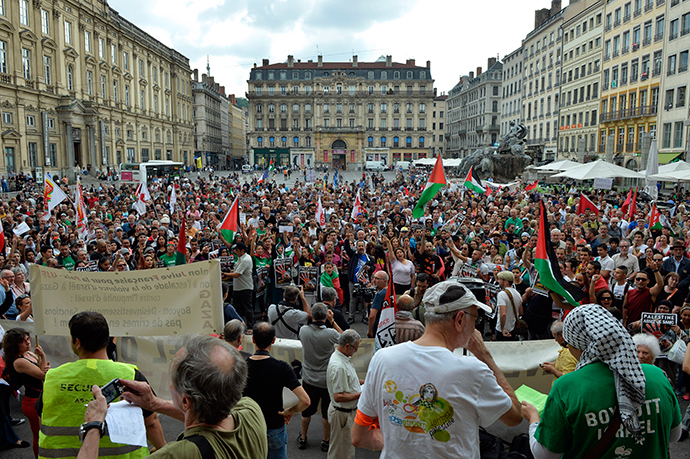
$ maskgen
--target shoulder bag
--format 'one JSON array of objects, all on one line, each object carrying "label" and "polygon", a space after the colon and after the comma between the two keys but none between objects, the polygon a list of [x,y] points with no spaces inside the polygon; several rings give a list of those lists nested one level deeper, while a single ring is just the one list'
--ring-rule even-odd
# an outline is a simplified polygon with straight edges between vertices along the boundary
[{"label": "shoulder bag", "polygon": [[515,325],[512,331],[513,334],[519,336],[527,336],[528,329],[528,325],[526,321],[518,316],[518,312],[516,308],[512,294],[508,289],[504,289],[504,291],[508,296],[511,303],[514,314],[515,320],[516,320]]}]

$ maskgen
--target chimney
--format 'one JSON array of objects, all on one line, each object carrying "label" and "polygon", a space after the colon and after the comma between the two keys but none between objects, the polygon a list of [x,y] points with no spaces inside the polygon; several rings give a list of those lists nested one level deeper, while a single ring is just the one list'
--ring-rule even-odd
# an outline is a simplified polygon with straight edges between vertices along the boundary
[{"label": "chimney", "polygon": [[492,57],[491,56],[488,60],[488,62],[487,69],[491,69],[496,63],[496,58]]},{"label": "chimney", "polygon": [[322,67],[323,65],[323,59],[322,55],[320,55],[318,56],[317,67]]},{"label": "chimney", "polygon": [[429,68],[430,68],[430,60],[427,60],[426,63],[426,67]]},{"label": "chimney", "polygon": [[474,79],[474,72],[470,71],[469,73],[469,77],[470,81],[472,79]]},{"label": "chimney", "polygon": [[294,67],[294,59],[293,55],[288,55],[287,63],[287,67],[290,68]]},{"label": "chimney", "polygon": [[352,66],[354,67],[358,67],[358,56],[356,55],[354,55],[352,59]]},{"label": "chimney", "polygon": [[198,82],[198,77],[199,73],[198,69],[195,69],[194,72],[194,81],[197,82]]},{"label": "chimney", "polygon": [[214,88],[216,92],[220,92],[220,87],[219,83],[214,83]]},{"label": "chimney", "polygon": [[479,77],[482,73],[482,67],[477,67],[476,72],[477,77]]},{"label": "chimney", "polygon": [[550,11],[547,9],[543,9],[539,10],[535,10],[535,22],[534,27],[535,29],[539,27],[548,20],[550,16],[549,17]]},{"label": "chimney", "polygon": [[415,66],[415,59],[409,59],[406,61],[407,65]]},{"label": "chimney", "polygon": [[207,76],[204,72],[204,74],[202,74],[202,83],[204,83],[204,85],[207,81]]},{"label": "chimney", "polygon": [[386,58],[386,67],[392,67],[392,57],[391,55],[387,55]]},{"label": "chimney", "polygon": [[551,8],[550,17],[551,17],[557,14],[561,11],[561,0],[552,0],[552,4]]},{"label": "chimney", "polygon": [[269,64],[269,59],[263,59],[262,62],[262,66],[268,66]]},{"label": "chimney", "polygon": [[225,95],[225,88],[224,86],[220,86],[220,93],[223,95]]}]

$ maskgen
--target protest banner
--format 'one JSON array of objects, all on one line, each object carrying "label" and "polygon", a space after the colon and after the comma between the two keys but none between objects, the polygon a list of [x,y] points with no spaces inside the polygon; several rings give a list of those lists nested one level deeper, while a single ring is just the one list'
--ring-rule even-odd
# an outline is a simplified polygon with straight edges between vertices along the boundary
[{"label": "protest banner", "polygon": [[293,261],[292,257],[288,258],[284,258],[274,259],[275,279],[275,283],[276,287],[281,288],[288,285],[292,284],[292,267]]},{"label": "protest banner", "polygon": [[303,286],[304,293],[316,293],[319,283],[320,268],[312,266],[299,266],[298,271],[298,285]]},{"label": "protest banner", "polygon": [[122,272],[71,272],[49,268],[35,264],[30,266],[30,278],[35,325],[37,331],[41,334],[68,336],[69,332],[66,326],[70,317],[80,311],[97,311],[108,319],[111,336],[171,336],[192,333],[219,333],[223,328],[223,309],[220,270],[220,262],[214,260],[160,269]]}]

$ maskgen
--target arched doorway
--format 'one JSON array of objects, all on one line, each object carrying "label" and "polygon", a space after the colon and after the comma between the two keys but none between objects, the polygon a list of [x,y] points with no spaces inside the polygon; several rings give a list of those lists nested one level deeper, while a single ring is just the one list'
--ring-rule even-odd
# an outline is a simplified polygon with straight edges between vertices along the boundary
[{"label": "arched doorway", "polygon": [[339,139],[332,143],[332,164],[333,168],[343,171],[347,169],[346,161],[347,153],[347,144],[343,140]]}]

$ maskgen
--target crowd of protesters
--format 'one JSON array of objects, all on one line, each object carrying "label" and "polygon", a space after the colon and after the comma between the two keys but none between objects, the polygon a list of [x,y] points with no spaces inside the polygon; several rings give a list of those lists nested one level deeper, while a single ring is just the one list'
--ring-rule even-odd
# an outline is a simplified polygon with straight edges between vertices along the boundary
[{"label": "crowd of protesters", "polygon": [[[426,289],[451,277],[471,277],[485,284],[485,300],[495,311],[483,320],[485,337],[490,340],[561,339],[560,331],[552,333],[552,324],[564,318],[570,308],[562,299],[540,287],[534,263],[541,200],[546,202],[548,230],[563,277],[586,293],[582,304],[596,303],[608,309],[632,334],[639,332],[642,312],[664,312],[678,315],[677,324],[664,334],[656,361],[670,379],[678,396],[690,401],[690,376],[665,356],[677,340],[690,341],[690,218],[689,195],[677,189],[659,204],[664,224],[650,227],[651,202],[638,201],[632,210],[624,192],[587,192],[599,209],[577,213],[581,191],[561,185],[540,187],[528,192],[519,184],[494,190],[487,194],[471,194],[461,183],[449,184],[427,205],[423,218],[413,218],[412,212],[426,179],[425,174],[412,171],[387,180],[380,174],[365,174],[355,181],[317,179],[307,184],[302,177],[281,184],[273,180],[244,179],[237,174],[192,180],[156,179],[147,184],[152,198],[142,216],[135,211],[135,185],[109,181],[83,190],[89,223],[79,235],[74,206],[65,200],[44,219],[43,193],[24,193],[2,200],[2,222],[6,246],[0,255],[1,313],[9,320],[32,321],[28,275],[30,263],[66,270],[124,271],[158,268],[182,263],[176,253],[181,232],[187,241],[185,264],[217,258],[231,259],[238,241],[251,258],[253,290],[250,309],[226,307],[226,319],[241,319],[251,329],[255,320],[269,321],[269,305],[285,304],[287,293],[278,284],[274,264],[277,259],[290,259],[291,277],[298,283],[299,267],[318,267],[320,285],[336,290],[331,309],[352,325],[358,318],[367,324],[374,298],[377,272],[391,276],[396,296],[412,298],[409,315],[424,322],[423,296]],[[219,228],[235,198],[240,202],[240,225],[234,241],[224,239]],[[222,264],[226,302],[233,305],[233,264]],[[303,307],[296,294],[289,308],[301,310],[304,323],[312,319],[308,305]],[[520,316],[527,324],[527,331],[518,330]],[[173,191],[177,202],[172,209],[170,204]],[[316,290],[312,303],[322,299]],[[323,221],[317,212],[322,205]]]}]

